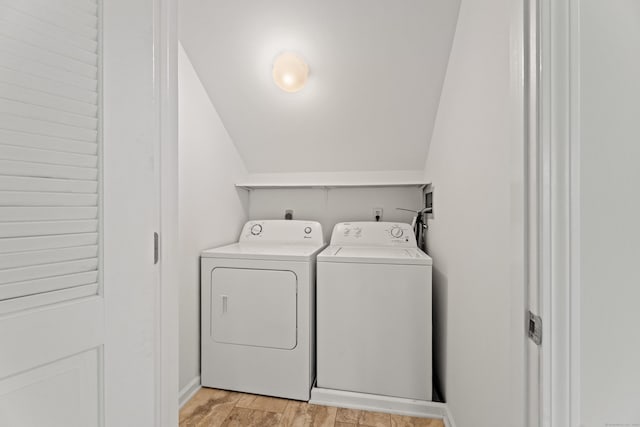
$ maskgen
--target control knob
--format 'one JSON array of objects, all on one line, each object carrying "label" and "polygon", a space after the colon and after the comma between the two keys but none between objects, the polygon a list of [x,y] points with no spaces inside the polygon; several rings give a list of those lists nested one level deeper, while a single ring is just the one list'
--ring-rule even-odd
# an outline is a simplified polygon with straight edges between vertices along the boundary
[{"label": "control knob", "polygon": [[391,236],[395,238],[399,238],[403,236],[403,232],[402,228],[398,227],[399,226],[395,226],[391,228],[390,232]]},{"label": "control knob", "polygon": [[259,224],[254,224],[251,228],[250,230],[252,235],[259,235],[262,231],[262,226]]}]

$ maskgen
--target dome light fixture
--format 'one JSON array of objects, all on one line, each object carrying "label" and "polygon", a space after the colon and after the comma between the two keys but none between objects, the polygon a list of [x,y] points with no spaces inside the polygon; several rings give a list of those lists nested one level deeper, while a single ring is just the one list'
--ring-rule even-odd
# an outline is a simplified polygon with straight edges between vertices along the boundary
[{"label": "dome light fixture", "polygon": [[305,85],[308,78],[309,68],[302,58],[293,52],[284,52],[277,56],[274,61],[272,74],[275,84],[281,89],[286,92],[292,93],[300,91]]}]

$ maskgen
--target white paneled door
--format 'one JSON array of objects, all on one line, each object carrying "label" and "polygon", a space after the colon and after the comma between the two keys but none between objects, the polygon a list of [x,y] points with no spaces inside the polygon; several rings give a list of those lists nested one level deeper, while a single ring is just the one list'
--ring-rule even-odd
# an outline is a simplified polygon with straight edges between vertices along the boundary
[{"label": "white paneled door", "polygon": [[159,268],[155,263],[153,237],[159,226],[159,173],[157,59],[154,55],[154,0],[0,0],[0,426],[22,427],[161,426],[158,416]]}]

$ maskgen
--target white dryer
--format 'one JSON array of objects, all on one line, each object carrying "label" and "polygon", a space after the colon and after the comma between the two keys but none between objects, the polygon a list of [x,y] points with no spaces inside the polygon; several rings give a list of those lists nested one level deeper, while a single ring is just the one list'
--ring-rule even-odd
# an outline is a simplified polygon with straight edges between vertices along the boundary
[{"label": "white dryer", "polygon": [[317,222],[285,220],[248,221],[243,228],[238,243],[204,251],[201,255],[201,381],[203,386],[309,401],[311,387],[314,379],[314,349],[315,265],[316,256],[324,247],[321,225]]},{"label": "white dryer", "polygon": [[317,388],[339,390],[428,401],[432,399],[432,259],[418,248],[411,226],[403,223],[375,222],[338,223],[334,228],[330,245],[317,257]]}]

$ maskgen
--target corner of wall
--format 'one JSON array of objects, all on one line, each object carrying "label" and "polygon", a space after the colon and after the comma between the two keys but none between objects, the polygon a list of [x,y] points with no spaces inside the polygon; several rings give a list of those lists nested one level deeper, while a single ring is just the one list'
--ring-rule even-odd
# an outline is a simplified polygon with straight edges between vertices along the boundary
[{"label": "corner of wall", "polygon": [[224,130],[230,142],[232,143],[235,150],[242,165],[242,173],[237,177],[237,181],[244,180],[248,175],[248,170],[246,166],[246,163],[242,157],[234,141],[220,117],[215,106],[213,99],[208,92],[201,79],[197,69],[193,64],[188,53],[180,41],[178,42],[179,48],[179,65],[188,70],[189,74],[195,75],[199,85],[208,98],[210,106],[213,110],[216,119]]},{"label": "corner of wall", "polygon": [[[495,416],[508,398],[510,367],[510,273],[510,152],[509,136],[510,102],[509,27],[511,18],[507,0],[495,0],[481,4],[462,0],[458,14],[458,19],[424,172],[426,180],[434,185],[434,219],[428,219],[427,250],[434,260],[433,275],[434,309],[434,372],[437,386],[449,409],[463,425],[489,426],[508,425],[509,419],[496,421]],[[470,326],[478,322],[492,330],[492,344],[488,347]]]},{"label": "corner of wall", "polygon": [[246,167],[215,109],[184,49],[179,47],[179,194],[180,296],[180,372],[179,384],[182,389],[190,384],[200,373],[200,299],[199,253],[204,249],[229,243],[236,240],[241,228],[248,218],[249,202],[247,191],[236,188],[235,184],[247,175]]},{"label": "corner of wall", "polygon": [[429,156],[431,152],[431,146],[438,123],[438,119],[441,111],[440,106],[443,96],[444,90],[447,80],[448,73],[450,66],[454,44],[456,36],[458,32],[460,12],[463,0],[458,0],[458,8],[456,14],[456,29],[452,32],[449,44],[449,55],[447,59],[447,67],[446,65],[444,76],[438,97],[438,106],[434,120],[434,124],[432,128],[432,132],[429,139],[427,152],[425,158],[425,163],[423,171],[423,175],[426,182],[432,183],[432,179],[430,175],[429,164]]},{"label": "corner of wall", "polygon": [[180,409],[201,389],[201,378],[199,374],[186,384],[178,393],[178,405]]}]

